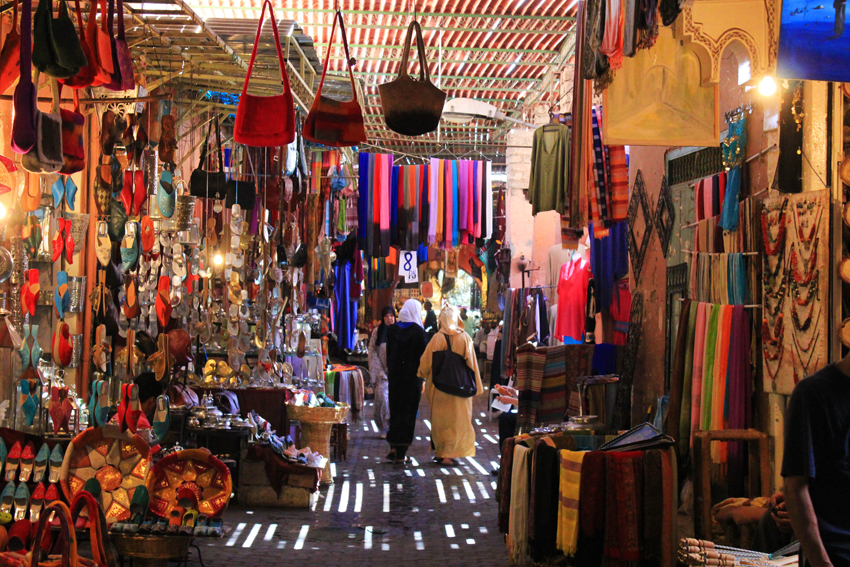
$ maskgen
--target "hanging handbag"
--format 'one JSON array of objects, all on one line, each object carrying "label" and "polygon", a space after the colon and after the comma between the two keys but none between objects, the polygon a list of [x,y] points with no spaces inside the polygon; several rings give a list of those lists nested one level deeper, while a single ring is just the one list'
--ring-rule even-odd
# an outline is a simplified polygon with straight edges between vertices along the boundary
[{"label": "hanging handbag", "polygon": [[35,118],[37,90],[32,81],[32,64],[31,60],[32,46],[32,24],[31,20],[32,12],[31,0],[23,0],[21,18],[20,67],[21,72],[19,81],[14,92],[13,101],[14,116],[12,128],[11,147],[18,154],[26,154],[36,144],[36,122]]},{"label": "hanging handbag", "polygon": [[[226,192],[225,207],[230,208],[236,203],[244,210],[253,210],[255,206],[256,188],[256,183],[252,181],[241,181],[237,179],[229,179],[226,184]],[[234,167],[234,157],[236,153],[236,147],[231,152],[231,171],[234,177],[239,177],[238,167]],[[248,161],[253,170],[253,164],[250,157],[250,151],[243,147],[243,153],[248,153]],[[253,171],[255,179],[257,173]]]},{"label": "hanging handbag", "polygon": [[[97,25],[98,6],[100,10],[104,29],[106,24],[105,9],[105,0],[92,0],[90,4],[90,12],[87,21],[85,36],[92,56],[89,62],[94,75],[92,86],[98,86],[109,82],[112,62],[111,51],[111,45],[108,34]],[[106,63],[101,62],[105,58]]]},{"label": "hanging handbag", "polygon": [[21,39],[18,29],[18,1],[16,0],[13,6],[12,28],[6,36],[0,55],[0,94],[4,94],[20,75],[20,43]]},{"label": "hanging handbag", "polygon": [[450,338],[444,333],[437,333],[443,335],[446,342],[446,350],[432,352],[432,381],[435,388],[443,392],[453,396],[467,398],[477,394],[477,386],[474,371],[468,366],[464,357],[452,350]]},{"label": "hanging handbag", "polygon": [[[286,62],[282,54],[277,26],[272,5],[269,0],[265,0],[263,6],[252,53],[236,114],[234,129],[234,140],[241,144],[258,147],[274,147],[288,144],[294,140],[295,126],[294,101],[286,69]],[[274,35],[282,81],[283,94],[265,97],[248,94],[247,89],[259,45],[265,12],[267,5]]]},{"label": "hanging handbag", "polygon": [[66,0],[59,0],[59,12],[57,17],[53,19],[52,6],[52,0],[46,0],[39,3],[34,16],[32,61],[36,69],[52,77],[61,78],[69,78],[78,74],[88,63],[79,40],[78,32],[68,14]]},{"label": "hanging handbag", "polygon": [[[202,145],[198,168],[192,171],[189,185],[190,195],[201,198],[208,198],[218,200],[226,199],[227,179],[224,171],[218,114],[214,112],[214,117],[210,122],[207,135]],[[218,157],[218,172],[207,171],[203,169],[206,165],[207,154],[210,136],[213,128],[213,121],[215,126],[216,136],[216,153]]]},{"label": "hanging handbag", "polygon": [[[353,146],[367,141],[362,110],[358,102],[355,82],[352,70],[355,61],[350,55],[341,11],[336,11],[319,87],[310,110],[303,126],[303,137],[317,143],[337,147]],[[347,101],[339,101],[323,96],[322,89],[328,68],[337,21],[339,22],[352,90],[352,99]]]},{"label": "hanging handbag", "polygon": [[120,86],[121,90],[129,90],[135,88],[135,83],[133,69],[132,59],[126,39],[124,23],[124,19],[123,0],[118,0],[117,4],[118,22],[118,34],[116,39],[115,48],[116,59],[120,72]]},{"label": "hanging handbag", "polygon": [[64,164],[60,170],[60,174],[69,175],[85,169],[85,153],[83,136],[85,123],[85,118],[79,111],[79,102],[78,91],[74,90],[73,94],[74,104],[74,110],[60,109],[62,129],[62,151]]},{"label": "hanging handbag", "polygon": [[[379,85],[380,98],[386,124],[392,130],[400,134],[410,136],[419,136],[437,130],[447,94],[430,82],[430,73],[425,53],[426,49],[419,22],[414,20],[408,27],[403,54],[397,78],[390,82]],[[416,34],[418,56],[420,67],[420,79],[415,81],[408,73],[408,61],[414,29]]]},{"label": "hanging handbag", "polygon": [[[21,161],[23,168],[32,173],[54,173],[59,171],[64,164],[62,145],[62,123],[59,104],[59,88],[58,81],[54,78],[50,79],[53,98],[51,112],[46,113],[36,109],[35,113],[36,125],[36,142],[30,150],[22,156]],[[39,71],[35,71],[34,82],[38,84]]]},{"label": "hanging handbag", "polygon": [[[89,565],[100,567],[114,567],[117,563],[109,534],[106,528],[107,524],[104,512],[97,500],[87,490],[79,490],[72,498],[69,508],[72,525],[76,525],[78,521],[85,521],[88,527],[88,536],[92,558],[80,557],[81,561]],[[86,511],[86,517],[81,516],[82,510]]]},{"label": "hanging handbag", "polygon": [[[112,70],[110,73],[111,80],[107,83],[103,83],[103,87],[109,90],[116,91],[122,90],[122,80],[121,69],[119,64],[116,38],[114,34],[114,25],[115,5],[114,0],[109,0],[107,6],[108,13],[107,18],[107,29],[110,45]],[[123,13],[121,17],[123,20]]]},{"label": "hanging handbag", "polygon": [[[79,0],[75,0],[75,8],[79,31],[79,39],[82,50],[87,61],[86,65],[82,67],[78,73],[72,77],[60,80],[61,83],[75,89],[84,88],[92,85],[95,78],[95,59],[87,40],[80,7]],[[94,25],[93,20],[90,24]],[[93,6],[97,4],[94,1]]]}]

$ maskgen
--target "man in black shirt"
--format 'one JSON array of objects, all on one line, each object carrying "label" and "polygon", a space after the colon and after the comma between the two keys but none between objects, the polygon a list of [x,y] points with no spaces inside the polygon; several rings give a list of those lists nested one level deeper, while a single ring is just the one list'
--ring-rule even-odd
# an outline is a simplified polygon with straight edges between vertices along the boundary
[{"label": "man in black shirt", "polygon": [[425,301],[423,306],[426,312],[424,323],[424,328],[429,341],[436,334],[438,327],[436,313],[432,310],[432,305],[429,301]]},{"label": "man in black shirt", "polygon": [[782,475],[785,479],[785,496],[794,531],[801,543],[806,560],[813,567],[850,567],[850,355],[837,363],[829,365],[797,384],[789,401],[786,416],[786,430]]}]

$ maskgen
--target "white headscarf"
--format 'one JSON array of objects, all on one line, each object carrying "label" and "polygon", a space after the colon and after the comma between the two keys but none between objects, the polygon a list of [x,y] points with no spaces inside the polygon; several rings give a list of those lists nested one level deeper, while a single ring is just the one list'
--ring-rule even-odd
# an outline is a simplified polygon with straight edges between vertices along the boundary
[{"label": "white headscarf", "polygon": [[422,306],[418,300],[414,299],[407,299],[399,313],[398,320],[399,322],[408,323],[414,323],[424,328],[421,316]]},{"label": "white headscarf", "polygon": [[449,304],[442,308],[440,315],[440,331],[449,335],[456,335],[464,332],[462,324],[460,323],[459,312]]}]

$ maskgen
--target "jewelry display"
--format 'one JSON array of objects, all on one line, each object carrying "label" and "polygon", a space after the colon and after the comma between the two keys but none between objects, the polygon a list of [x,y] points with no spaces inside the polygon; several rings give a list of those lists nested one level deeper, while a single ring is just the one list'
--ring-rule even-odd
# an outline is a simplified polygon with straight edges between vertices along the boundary
[{"label": "jewelry display", "polygon": [[821,237],[827,223],[823,223],[826,196],[824,191],[765,199],[762,208],[762,235],[765,253],[763,260],[763,307],[762,346],[765,371],[769,378],[765,385],[766,391],[788,395],[799,380],[815,372],[826,359],[826,337],[823,298],[820,290],[825,289],[828,272],[825,263],[828,257],[826,240]]}]

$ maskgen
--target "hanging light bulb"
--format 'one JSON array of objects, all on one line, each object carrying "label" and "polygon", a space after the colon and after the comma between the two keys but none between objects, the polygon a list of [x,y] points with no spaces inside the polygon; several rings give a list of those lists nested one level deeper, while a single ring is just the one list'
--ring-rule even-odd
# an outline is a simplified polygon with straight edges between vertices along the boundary
[{"label": "hanging light bulb", "polygon": [[224,261],[223,257],[220,253],[216,253],[216,254],[213,259],[214,264],[218,266],[222,265]]},{"label": "hanging light bulb", "polygon": [[6,206],[1,203],[0,204],[0,219],[5,218],[7,211]]},{"label": "hanging light bulb", "polygon": [[760,94],[764,96],[772,96],[776,92],[777,88],[776,82],[772,76],[766,75],[759,84],[758,89]]}]

